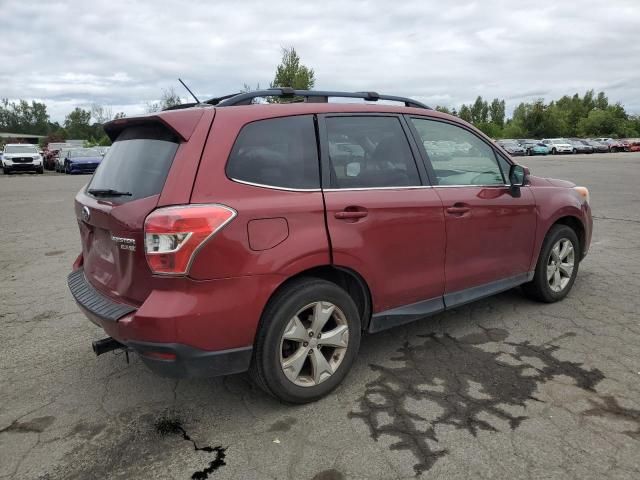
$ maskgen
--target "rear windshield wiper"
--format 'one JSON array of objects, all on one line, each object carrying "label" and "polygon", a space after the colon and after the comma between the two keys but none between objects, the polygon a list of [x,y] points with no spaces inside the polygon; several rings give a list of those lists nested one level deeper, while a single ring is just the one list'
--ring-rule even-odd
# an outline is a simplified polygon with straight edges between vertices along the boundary
[{"label": "rear windshield wiper", "polygon": [[112,197],[121,196],[132,196],[132,192],[124,192],[113,189],[88,189],[87,192],[92,195],[97,196],[108,196]]}]

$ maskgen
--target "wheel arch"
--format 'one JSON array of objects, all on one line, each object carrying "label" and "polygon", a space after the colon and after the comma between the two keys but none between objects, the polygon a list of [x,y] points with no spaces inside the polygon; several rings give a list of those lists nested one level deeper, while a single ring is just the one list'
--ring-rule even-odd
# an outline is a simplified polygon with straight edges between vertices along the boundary
[{"label": "wheel arch", "polygon": [[344,289],[354,301],[360,315],[361,323],[361,327],[365,332],[369,325],[372,313],[372,302],[371,293],[368,284],[360,274],[351,268],[334,265],[319,265],[304,270],[290,276],[279,285],[271,294],[263,310],[264,311],[272,300],[284,289],[294,282],[304,277],[319,278],[333,283]]},{"label": "wheel arch", "polygon": [[580,246],[580,251],[581,253],[580,258],[581,260],[586,244],[586,235],[585,228],[580,218],[572,215],[567,215],[559,218],[551,225],[545,234],[545,237],[553,226],[558,225],[564,225],[570,227],[577,235]]}]

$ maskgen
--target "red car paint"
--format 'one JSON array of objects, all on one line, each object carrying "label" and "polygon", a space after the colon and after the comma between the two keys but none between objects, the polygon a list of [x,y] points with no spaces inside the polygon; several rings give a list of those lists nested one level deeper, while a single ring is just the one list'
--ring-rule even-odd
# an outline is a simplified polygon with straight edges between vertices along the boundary
[{"label": "red car paint", "polygon": [[[529,176],[529,183],[515,197],[507,186],[450,188],[428,185],[405,188],[349,190],[319,189],[304,191],[260,187],[230,180],[224,169],[240,130],[250,122],[269,118],[332,113],[406,115],[446,121],[471,131],[511,163],[509,155],[478,130],[458,118],[430,110],[382,105],[299,103],[286,105],[254,105],[219,108],[195,108],[163,112],[147,117],[118,119],[105,126],[112,139],[129,126],[159,121],[179,137],[180,143],[160,194],[121,203],[116,199],[99,199],[82,189],[75,198],[75,211],[82,239],[82,254],[73,269],[82,269],[89,285],[114,303],[131,306],[134,311],[115,321],[107,320],[80,305],[89,318],[121,343],[178,344],[206,352],[228,351],[252,346],[263,310],[278,288],[288,279],[320,267],[343,269],[363,280],[371,300],[370,315],[532,272],[547,231],[558,221],[572,221],[581,229],[583,254],[589,249],[592,225],[589,204],[581,202],[571,183]],[[145,257],[144,223],[149,214],[160,207],[189,204],[222,204],[234,210],[238,215],[198,250],[186,275],[172,276],[153,274]],[[136,251],[121,247],[131,240]],[[91,213],[89,219],[83,217],[85,208]]]}]

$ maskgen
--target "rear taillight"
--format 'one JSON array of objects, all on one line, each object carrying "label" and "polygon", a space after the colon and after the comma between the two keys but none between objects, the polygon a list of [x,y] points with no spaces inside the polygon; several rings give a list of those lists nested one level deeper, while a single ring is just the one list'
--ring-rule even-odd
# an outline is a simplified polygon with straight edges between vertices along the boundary
[{"label": "rear taillight", "polygon": [[152,212],[145,220],[145,251],[148,264],[153,273],[177,275],[186,274],[196,253],[206,242],[210,238],[236,216],[236,212],[231,208],[217,204],[209,205],[192,205],[161,208]]}]

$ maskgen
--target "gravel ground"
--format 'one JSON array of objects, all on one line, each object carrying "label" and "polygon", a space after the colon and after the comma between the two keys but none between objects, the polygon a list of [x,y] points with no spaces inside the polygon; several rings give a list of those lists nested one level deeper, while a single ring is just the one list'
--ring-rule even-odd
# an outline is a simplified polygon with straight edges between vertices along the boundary
[{"label": "gravel ground", "polygon": [[591,252],[582,265],[572,293],[561,303],[546,305],[533,303],[514,290],[413,324],[364,338],[358,361],[346,381],[334,394],[315,404],[293,407],[278,403],[252,386],[245,374],[209,380],[171,380],[154,377],[135,357],[127,364],[123,355],[94,356],[89,343],[103,335],[78,312],[64,281],[79,250],[79,238],[72,212],[72,197],[89,177],[51,174],[0,176],[0,326],[0,479],[188,478],[268,479],[477,478],[640,479],[640,162],[640,154],[623,154],[533,158],[524,160],[534,174],[570,179],[591,189],[595,228]]}]

